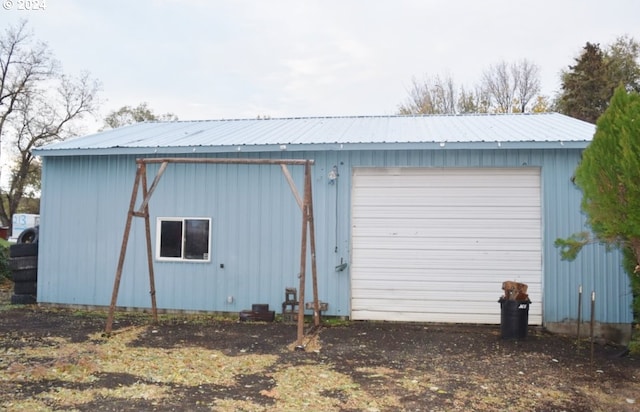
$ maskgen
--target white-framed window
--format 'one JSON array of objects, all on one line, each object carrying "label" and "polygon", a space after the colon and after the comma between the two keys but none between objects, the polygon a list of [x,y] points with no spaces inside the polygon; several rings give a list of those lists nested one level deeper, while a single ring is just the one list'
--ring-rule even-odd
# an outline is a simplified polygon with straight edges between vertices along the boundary
[{"label": "white-framed window", "polygon": [[156,259],[166,261],[191,261],[210,262],[211,218],[206,218],[157,217],[156,245]]}]

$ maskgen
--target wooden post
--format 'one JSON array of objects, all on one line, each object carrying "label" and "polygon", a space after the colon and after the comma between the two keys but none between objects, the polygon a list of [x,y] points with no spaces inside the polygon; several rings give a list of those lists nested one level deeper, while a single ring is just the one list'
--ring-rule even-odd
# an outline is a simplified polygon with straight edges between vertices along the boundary
[{"label": "wooden post", "polygon": [[[145,234],[147,246],[147,255],[153,318],[157,323],[157,313],[155,284],[148,204],[163,174],[169,163],[214,164],[269,165],[280,165],[284,175],[302,212],[302,233],[300,259],[300,285],[297,344],[301,346],[304,335],[304,306],[306,274],[307,237],[311,235],[311,259],[314,301],[314,317],[315,325],[319,327],[319,306],[317,286],[317,279],[314,220],[313,216],[311,166],[315,161],[308,159],[273,159],[203,158],[150,158],[150,159],[136,159],[137,168],[117,267],[111,301],[105,331],[107,335],[111,334],[113,321],[131,227],[133,217],[143,217],[145,221]],[[301,199],[286,165],[305,165],[305,180],[304,199]],[[162,163],[150,187],[147,187],[146,164]],[[143,199],[139,210],[135,209],[137,195],[142,180]]]},{"label": "wooden post", "polygon": [[[148,192],[144,194],[142,202],[140,208],[139,213],[140,211],[140,216],[144,215],[144,210],[146,210],[151,197],[157,186],[162,176],[168,165],[168,162],[164,161],[161,165]],[[144,181],[146,186],[146,162],[142,161],[137,161],[145,165],[145,179]]]},{"label": "wooden post", "polygon": [[312,185],[311,172],[311,166],[308,161],[305,167],[305,176],[308,181],[309,191],[309,202],[308,207],[309,211],[308,216],[309,230],[311,254],[312,285],[313,287],[314,311],[314,327],[320,327],[320,315],[318,295],[316,260],[315,233],[314,223],[313,200],[311,185]]},{"label": "wooden post", "polygon": [[111,334],[114,315],[122,273],[126,252],[131,226],[138,191],[142,173],[142,164],[138,162],[136,174],[131,197],[130,204],[124,231],[120,254],[117,266],[112,295],[105,331],[107,335]]},{"label": "wooden post", "polygon": [[594,337],[595,315],[595,291],[592,291],[591,300],[591,310],[590,329],[591,351],[590,357],[591,365],[593,365],[594,357]]},{"label": "wooden post", "polygon": [[[157,314],[156,295],[152,247],[150,229],[148,198],[149,199],[151,195],[147,189],[147,184],[146,165],[143,163],[141,176],[142,182],[142,188],[143,198],[145,199],[144,206],[141,208],[144,214],[147,251],[147,257],[149,276],[152,313],[154,323],[158,322]],[[161,173],[159,171],[154,182],[156,185]],[[165,169],[162,166],[166,167],[166,163],[162,163],[161,169]]]},{"label": "wooden post", "polygon": [[582,301],[582,285],[579,285],[578,296],[578,305],[577,326],[577,338],[576,343],[577,347],[577,351],[579,351],[580,347],[580,331],[581,323]]},{"label": "wooden post", "polygon": [[303,202],[296,187],[292,177],[286,165],[287,164],[281,164],[281,169],[286,180],[290,188],[295,199],[301,210],[302,210],[303,206]]},{"label": "wooden post", "polygon": [[307,241],[308,220],[310,199],[311,194],[309,169],[305,167],[305,181],[304,196],[302,212],[302,224],[301,247],[299,282],[298,311],[297,336],[296,346],[303,348],[304,324],[304,311],[305,305],[304,301],[305,297],[306,269]]}]

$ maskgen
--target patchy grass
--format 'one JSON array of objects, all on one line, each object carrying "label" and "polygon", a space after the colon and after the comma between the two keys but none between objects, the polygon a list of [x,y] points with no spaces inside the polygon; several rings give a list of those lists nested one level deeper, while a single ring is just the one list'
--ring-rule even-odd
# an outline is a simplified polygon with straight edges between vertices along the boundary
[{"label": "patchy grass", "polygon": [[637,395],[640,391],[640,362],[631,358],[613,358],[605,346],[598,348],[593,366],[583,351],[579,353],[569,340],[533,330],[526,341],[501,341],[492,327],[454,326],[378,323],[342,323],[324,328],[304,338],[305,351],[295,351],[296,326],[277,323],[242,323],[219,317],[203,315],[162,315],[158,325],[150,325],[149,314],[118,312],[116,326],[110,338],[103,337],[106,314],[87,311],[15,306],[0,312],[0,411],[35,411],[155,410],[232,411],[377,411],[420,410],[449,411],[562,410],[567,411],[602,410],[637,411]]}]

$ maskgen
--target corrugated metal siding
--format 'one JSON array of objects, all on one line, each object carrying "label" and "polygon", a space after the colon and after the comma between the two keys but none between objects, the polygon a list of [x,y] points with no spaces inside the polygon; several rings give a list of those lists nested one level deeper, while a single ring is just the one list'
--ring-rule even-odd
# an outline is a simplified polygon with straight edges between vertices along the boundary
[{"label": "corrugated metal siding", "polygon": [[[242,151],[256,147],[263,151],[280,151],[282,145],[287,146],[286,150],[299,150],[308,146],[347,145],[353,150],[360,150],[352,144],[379,144],[386,145],[391,144],[448,143],[462,142],[470,144],[488,142],[501,143],[516,142],[540,145],[545,142],[579,142],[582,148],[590,141],[595,131],[594,125],[556,113],[536,114],[469,115],[459,116],[385,116],[276,119],[259,120],[255,119],[231,120],[140,123],[80,138],[52,144],[36,150],[37,155],[97,154],[108,149],[117,149],[118,154],[147,153],[168,153],[171,149],[188,147],[197,152],[218,151],[229,151],[229,147]],[[320,150],[319,146],[311,150]]]},{"label": "corrugated metal siding", "polygon": [[[501,323],[496,306],[502,282],[508,280],[527,283],[531,300],[541,302],[542,292],[540,170],[535,168],[360,168],[354,169],[352,224],[352,315],[354,319],[472,323]],[[529,323],[542,324],[542,308],[539,303],[530,307]]]},{"label": "corrugated metal siding", "polygon": [[[74,304],[92,301],[103,305],[107,300],[100,298],[112,288],[113,274],[117,260],[118,247],[122,236],[126,211],[129,195],[125,187],[132,184],[136,166],[129,159],[89,157],[80,158],[56,159],[54,166],[46,158],[44,162],[47,173],[43,174],[41,211],[48,221],[41,225],[40,236],[41,251],[38,256],[42,263],[39,270],[38,289],[39,300]],[[142,238],[134,234],[131,242],[139,242]],[[108,174],[110,179],[103,179]],[[132,255],[132,262],[137,258]]]},{"label": "corrugated metal siding", "polygon": [[[581,282],[588,293],[594,288],[599,297],[596,312],[599,322],[631,323],[630,295],[627,277],[620,269],[618,253],[605,253],[595,246],[587,248],[576,262],[562,262],[553,240],[583,229],[584,217],[579,213],[580,193],[569,180],[579,159],[579,150],[495,150],[343,151],[246,154],[242,156],[316,159],[313,169],[314,201],[320,298],[329,303],[329,315],[349,316],[350,269],[337,273],[334,268],[342,262],[350,262],[350,203],[351,171],[353,167],[541,167],[543,211],[543,315],[546,322],[575,318],[577,287]],[[153,224],[156,216],[208,214],[213,218],[212,264],[172,263],[155,264],[159,307],[197,310],[236,311],[249,308],[252,303],[268,303],[277,311],[284,297],[284,287],[297,286],[299,265],[300,212],[278,167],[199,166],[171,165],[150,205]],[[134,156],[95,156],[57,157],[44,157],[41,215],[41,242],[38,289],[40,302],[108,305],[135,172]],[[118,305],[150,307],[143,224],[135,218]],[[335,184],[328,184],[327,173],[336,164],[340,175]],[[290,167],[298,188],[302,191],[302,170]],[[225,303],[229,294],[237,298],[232,305]],[[502,291],[496,290],[496,301]]]},{"label": "corrugated metal siding", "polygon": [[565,238],[571,234],[587,230],[585,224],[586,216],[580,212],[581,191],[570,181],[580,160],[580,152],[571,150],[543,151],[545,166],[543,172],[545,237],[545,321],[550,322],[561,322],[577,318],[578,300],[578,287],[582,285],[584,294],[582,319],[588,319],[590,315],[590,305],[584,303],[589,301],[592,290],[596,292],[596,320],[614,323],[628,323],[632,321],[631,305],[632,299],[628,276],[624,273],[619,253],[606,251],[605,247],[598,245],[588,245],[573,262],[563,261],[558,257],[558,250],[552,243],[558,238]]},{"label": "corrugated metal siding", "polygon": [[[159,307],[170,308],[237,311],[257,302],[277,302],[284,294],[284,286],[296,286],[298,269],[300,213],[278,167],[253,167],[172,165],[159,186],[151,204],[152,221],[157,216],[211,216],[213,220],[213,259],[211,264],[185,263],[155,263]],[[130,157],[87,157],[71,159],[45,159],[42,210],[47,222],[42,229],[42,243],[56,246],[43,249],[40,283],[40,300],[46,302],[107,305],[109,301],[135,169],[134,159]],[[148,284],[142,223],[135,218],[118,303],[125,306],[149,307]],[[236,303],[226,307],[226,296],[235,296]],[[291,169],[301,189],[301,172]],[[267,193],[272,196],[272,201],[265,201]]]},{"label": "corrugated metal siding", "polygon": [[[220,311],[237,311],[250,308],[252,303],[268,303],[277,311],[284,297],[284,287],[298,287],[300,248],[301,212],[278,166],[190,165],[179,164],[169,166],[150,204],[152,236],[155,240],[155,219],[159,216],[206,216],[212,218],[212,260],[210,264],[198,263],[155,262],[157,301],[160,308]],[[42,205],[42,243],[56,246],[42,249],[39,301],[72,304],[109,305],[114,277],[135,171],[134,157],[87,157],[80,158],[45,158]],[[321,299],[331,303],[331,314],[348,316],[348,294],[342,297],[342,290],[348,290],[348,275],[334,271],[341,259],[349,260],[344,240],[339,246],[335,230],[345,231],[345,222],[335,223],[336,212],[329,216],[318,214],[315,221],[317,236]],[[150,303],[143,224],[141,219],[134,219],[118,302],[120,306],[149,307]],[[315,191],[319,199],[325,199],[333,208],[348,201],[337,197],[337,186],[319,184]],[[288,166],[299,190],[303,190],[303,167]],[[148,166],[150,180],[158,166]],[[227,304],[227,296],[234,296],[233,304]]]}]

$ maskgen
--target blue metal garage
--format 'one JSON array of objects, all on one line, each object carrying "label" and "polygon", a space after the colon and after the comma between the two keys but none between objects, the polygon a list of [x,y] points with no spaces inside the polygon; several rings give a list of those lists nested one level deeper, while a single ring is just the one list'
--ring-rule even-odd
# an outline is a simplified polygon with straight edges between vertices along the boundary
[{"label": "blue metal garage", "polygon": [[[531,295],[530,322],[558,331],[571,331],[576,324],[578,287],[598,293],[597,322],[601,335],[625,338],[632,322],[630,287],[619,256],[593,244],[574,262],[562,261],[553,240],[584,230],[585,217],[580,212],[581,194],[570,179],[596,126],[559,114],[526,114],[443,116],[394,116],[258,119],[141,123],[49,145],[34,151],[43,161],[38,297],[40,303],[99,306],[109,304],[138,158],[171,157],[251,159],[313,159],[313,193],[315,216],[319,299],[329,304],[326,314],[364,320],[500,323],[498,300],[504,279],[529,283]],[[149,203],[158,307],[165,310],[238,312],[258,302],[280,307],[286,287],[298,285],[301,211],[281,170],[271,165],[177,164],[168,166]],[[134,220],[117,305],[132,308],[150,307],[144,226]],[[290,167],[291,179],[298,188],[303,187],[303,169]],[[149,165],[151,177],[160,165]]]}]

